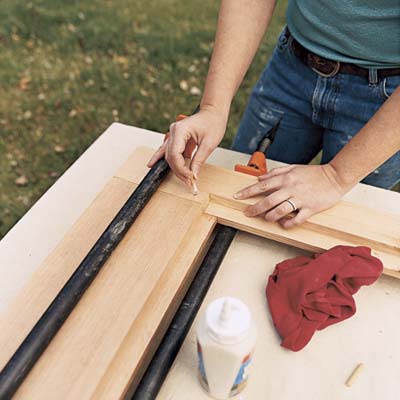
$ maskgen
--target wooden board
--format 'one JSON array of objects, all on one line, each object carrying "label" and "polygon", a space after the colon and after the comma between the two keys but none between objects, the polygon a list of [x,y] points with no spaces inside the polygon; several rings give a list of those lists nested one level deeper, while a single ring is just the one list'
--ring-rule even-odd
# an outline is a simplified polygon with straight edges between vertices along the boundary
[{"label": "wooden board", "polygon": [[[369,245],[385,263],[385,273],[399,277],[400,253],[400,217],[345,202],[314,217],[302,226],[288,231],[259,218],[246,218],[242,212],[244,206],[256,202],[257,198],[242,201],[234,200],[232,194],[256,180],[252,177],[208,165],[203,168],[199,184],[201,192],[196,198],[171,174],[166,179],[105,265],[101,272],[38,362],[17,393],[16,398],[111,399],[122,397],[130,383],[137,383],[195,272],[209,237],[217,221],[240,229],[303,249],[319,252],[338,244]],[[59,245],[37,270],[0,322],[2,329],[0,333],[0,368],[4,365],[15,350],[142,178],[147,171],[145,163],[154,150],[143,148],[135,151],[77,222]]]},{"label": "wooden board", "polygon": [[[153,348],[155,348],[198,264],[198,260],[215,223],[215,218],[203,214],[199,203],[177,198],[169,194],[160,192],[155,195],[107,262],[98,276],[31,372],[16,394],[15,399],[55,399],[118,398],[126,389],[134,370],[136,378],[140,376]],[[1,321],[2,330],[0,334],[1,362],[2,367],[63,285],[97,238],[137,185],[114,177],[60,244],[39,269]]]},{"label": "wooden board", "polygon": [[[158,281],[142,310],[140,317],[136,319],[132,327],[121,346],[113,361],[109,366],[106,373],[100,382],[94,394],[93,399],[107,399],[114,398],[115,393],[125,393],[128,381],[134,388],[141,377],[145,367],[150,361],[165,331],[165,327],[169,325],[183,297],[193,278],[197,268],[188,268],[188,266],[197,266],[204,252],[209,236],[215,224],[215,219],[205,215],[193,223],[182,242],[179,250],[170,261],[167,267]],[[148,319],[148,315],[165,315],[160,323],[156,318]],[[138,342],[138,332],[147,332],[148,336]],[[180,286],[174,298],[174,291],[179,282]]]},{"label": "wooden board", "polygon": [[[210,165],[204,165],[198,184],[201,193],[193,201],[197,201],[205,207],[207,214],[217,217],[219,222],[258,235],[314,252],[321,252],[339,244],[369,246],[382,261],[385,268],[384,273],[400,279],[400,216],[341,200],[335,207],[313,216],[301,226],[289,230],[285,230],[275,223],[268,223],[262,218],[248,218],[241,212],[245,206],[252,204],[260,200],[261,196],[243,200],[237,200],[232,197],[235,192],[256,182],[256,178],[243,174]],[[116,175],[134,183],[138,183],[144,171],[139,166],[152,155],[152,149],[140,148],[121,168]],[[170,174],[158,190],[183,198],[188,199],[192,197],[190,193],[174,175]]]},{"label": "wooden board", "polygon": [[[250,233],[286,244],[315,253],[320,253],[339,244],[352,246],[359,245],[367,245],[372,246],[359,238],[350,240],[344,235],[341,237],[331,235],[324,232],[311,229],[308,229],[306,224],[290,230],[283,229],[277,224],[269,223],[260,218],[255,218],[249,219],[240,210],[231,209],[211,201],[209,205],[206,209],[206,213],[218,217],[218,222]],[[399,256],[391,253],[377,250],[373,250],[373,254],[381,260],[386,267],[384,268],[384,274],[400,279],[400,272],[387,266],[399,266]]]}]

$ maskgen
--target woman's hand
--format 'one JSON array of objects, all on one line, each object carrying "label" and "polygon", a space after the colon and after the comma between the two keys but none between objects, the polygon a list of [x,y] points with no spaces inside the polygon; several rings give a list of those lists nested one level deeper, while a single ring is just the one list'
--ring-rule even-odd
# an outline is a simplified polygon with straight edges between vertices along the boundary
[{"label": "woman's hand", "polygon": [[[211,107],[203,106],[199,112],[178,122],[172,123],[169,130],[170,136],[155,153],[147,164],[148,167],[152,167],[160,158],[165,157],[173,172],[183,181],[190,186],[192,176],[197,180],[201,167],[212,152],[220,143],[225,133],[227,121],[227,116]],[[185,165],[184,154],[185,149],[189,141],[193,141],[198,147],[191,161],[189,168]]]},{"label": "woman's hand", "polygon": [[[255,204],[246,208],[244,212],[246,216],[252,217],[263,214],[265,219],[270,222],[279,221],[284,228],[289,228],[302,223],[312,215],[329,208],[336,204],[340,199],[351,187],[344,187],[340,182],[333,166],[329,164],[324,165],[292,165],[274,169],[264,175],[259,177],[259,182],[240,191],[233,196],[238,199],[246,199],[263,193],[267,194],[264,198]],[[298,211],[296,215],[291,219],[285,217],[294,211]]]}]

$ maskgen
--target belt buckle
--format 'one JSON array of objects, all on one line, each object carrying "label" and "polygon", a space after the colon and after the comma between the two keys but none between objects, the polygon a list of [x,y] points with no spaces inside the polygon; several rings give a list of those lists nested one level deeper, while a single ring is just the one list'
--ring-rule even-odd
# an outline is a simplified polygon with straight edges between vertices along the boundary
[{"label": "belt buckle", "polygon": [[312,59],[314,60],[317,65],[326,65],[326,61],[328,61],[331,63],[335,63],[335,64],[331,72],[327,73],[324,72],[320,70],[316,67],[312,65],[310,65],[311,69],[315,72],[324,77],[332,77],[336,75],[339,72],[341,64],[337,61],[326,60],[321,58],[317,56],[311,57],[310,58],[310,54],[308,58],[310,63],[311,63]]}]

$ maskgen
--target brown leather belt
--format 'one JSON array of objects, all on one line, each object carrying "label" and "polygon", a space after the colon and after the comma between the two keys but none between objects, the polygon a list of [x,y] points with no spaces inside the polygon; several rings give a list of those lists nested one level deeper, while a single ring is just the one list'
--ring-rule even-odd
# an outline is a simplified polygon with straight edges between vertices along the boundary
[{"label": "brown leather belt", "polygon": [[[285,34],[286,38],[291,39],[291,47],[295,55],[305,64],[309,66],[312,70],[325,77],[332,77],[339,73],[349,74],[367,77],[369,76],[369,69],[360,67],[354,64],[330,60],[317,55],[308,50],[297,41],[291,34],[286,27]],[[392,68],[388,69],[377,69],[377,78],[383,78],[391,76],[400,75],[400,68]]]}]

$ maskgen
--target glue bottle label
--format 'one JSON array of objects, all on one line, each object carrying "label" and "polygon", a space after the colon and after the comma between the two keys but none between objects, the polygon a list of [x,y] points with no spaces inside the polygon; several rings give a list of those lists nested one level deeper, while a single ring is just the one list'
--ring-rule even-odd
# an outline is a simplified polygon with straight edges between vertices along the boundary
[{"label": "glue bottle label", "polygon": [[248,354],[243,360],[240,368],[233,385],[229,396],[233,396],[240,392],[244,388],[247,383],[248,378],[249,374],[249,368],[251,364],[252,359],[251,354]]},{"label": "glue bottle label", "polygon": [[206,391],[209,391],[209,387],[206,375],[203,357],[202,353],[202,349],[200,344],[197,340],[198,363],[198,365],[199,379],[201,384]]}]

